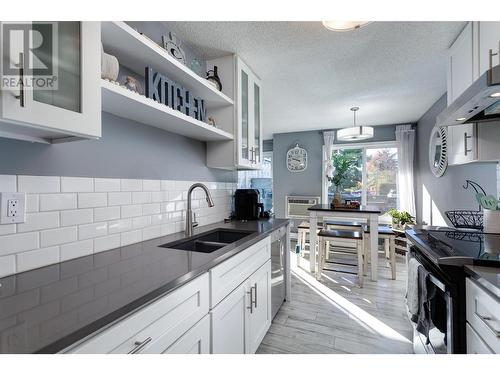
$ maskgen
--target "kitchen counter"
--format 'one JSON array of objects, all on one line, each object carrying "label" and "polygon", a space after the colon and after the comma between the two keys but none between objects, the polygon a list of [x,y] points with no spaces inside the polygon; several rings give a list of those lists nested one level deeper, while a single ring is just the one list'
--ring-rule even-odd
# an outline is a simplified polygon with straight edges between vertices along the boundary
[{"label": "kitchen counter", "polygon": [[358,208],[334,208],[329,204],[318,204],[308,208],[309,211],[319,211],[342,212],[352,212],[357,213],[355,212],[364,213],[371,213],[380,214],[381,210],[375,206],[363,206],[363,205]]},{"label": "kitchen counter", "polygon": [[211,253],[204,253],[158,247],[162,245],[185,238],[182,232],[55,264],[0,279],[0,353],[56,353],[141,307],[159,298],[200,275],[227,259],[261,240],[277,229],[288,224],[290,220],[278,219],[260,221],[217,223],[194,229],[194,235],[218,228],[242,230],[256,232]]},{"label": "kitchen counter", "polygon": [[498,298],[500,298],[500,268],[487,267],[471,265],[467,265],[465,268],[465,272],[473,279],[487,290]]}]

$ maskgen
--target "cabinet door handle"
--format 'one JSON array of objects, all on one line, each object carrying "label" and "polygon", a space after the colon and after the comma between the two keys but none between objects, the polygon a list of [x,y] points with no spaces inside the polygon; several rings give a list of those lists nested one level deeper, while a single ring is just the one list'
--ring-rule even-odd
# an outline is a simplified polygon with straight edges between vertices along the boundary
[{"label": "cabinet door handle", "polygon": [[134,344],[135,345],[133,349],[132,350],[127,353],[129,354],[136,354],[142,350],[146,345],[152,341],[152,339],[153,338],[149,337],[142,341],[135,341]]},{"label": "cabinet door handle", "polygon": [[15,96],[16,98],[20,100],[20,106],[23,107],[25,106],[24,77],[24,55],[21,51],[19,54],[19,62],[17,65],[19,68],[19,95]]},{"label": "cabinet door handle", "polygon": [[495,336],[498,338],[500,337],[500,331],[495,328],[490,322],[492,321],[492,318],[490,316],[486,316],[479,313],[478,310],[478,301],[476,298],[475,303],[475,313],[479,318]]},{"label": "cabinet door handle", "polygon": [[470,149],[468,149],[468,139],[473,137],[471,136],[469,136],[465,131],[464,133],[464,155],[467,156],[468,152],[472,152],[472,150]]},{"label": "cabinet door handle", "polygon": [[249,292],[246,293],[250,295],[250,306],[246,308],[249,309],[251,314],[253,314],[253,287],[251,287]]},{"label": "cabinet door handle", "polygon": [[255,295],[254,306],[257,310],[257,297],[258,299],[257,294],[257,283],[255,283],[254,285]]}]

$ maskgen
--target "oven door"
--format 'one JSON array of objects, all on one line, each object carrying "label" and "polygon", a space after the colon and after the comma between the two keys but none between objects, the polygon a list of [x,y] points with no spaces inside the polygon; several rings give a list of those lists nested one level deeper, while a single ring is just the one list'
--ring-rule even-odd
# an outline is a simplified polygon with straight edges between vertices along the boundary
[{"label": "oven door", "polygon": [[453,301],[451,290],[444,279],[430,263],[430,262],[421,255],[417,248],[411,246],[409,256],[415,257],[429,273],[428,278],[428,285],[431,284],[435,287],[436,293],[433,302],[430,304],[431,308],[430,316],[433,323],[429,332],[429,341],[425,335],[417,331],[416,327],[416,323],[412,322],[414,329],[414,349],[415,353],[426,354],[449,354],[453,353],[454,333],[453,324],[454,326]]}]

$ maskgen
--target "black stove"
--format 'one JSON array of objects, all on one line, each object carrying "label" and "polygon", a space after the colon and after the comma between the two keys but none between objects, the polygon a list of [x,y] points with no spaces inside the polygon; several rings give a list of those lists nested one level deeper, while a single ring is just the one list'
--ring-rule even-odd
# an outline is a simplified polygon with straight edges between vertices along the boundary
[{"label": "black stove", "polygon": [[478,265],[490,267],[500,267],[500,235],[494,234],[487,234],[473,230],[460,230],[447,227],[419,227],[407,231],[406,235],[409,241],[409,256],[416,258],[431,275],[430,279],[439,289],[439,296],[447,306],[447,330],[440,335],[436,335],[437,339],[423,346],[426,352],[441,353],[466,353],[465,280],[466,276],[464,268],[465,265]]}]

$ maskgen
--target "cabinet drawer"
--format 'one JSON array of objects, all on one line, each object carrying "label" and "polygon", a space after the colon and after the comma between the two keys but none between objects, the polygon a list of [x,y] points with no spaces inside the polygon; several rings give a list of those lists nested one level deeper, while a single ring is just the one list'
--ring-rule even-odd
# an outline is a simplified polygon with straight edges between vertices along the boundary
[{"label": "cabinet drawer", "polygon": [[469,324],[470,323],[466,323],[467,348],[467,354],[494,354],[492,350],[488,347]]},{"label": "cabinet drawer", "polygon": [[[160,353],[171,345],[194,325],[204,316],[208,313],[209,291],[209,281],[208,274],[204,274],[155,302],[151,303],[125,319],[114,324],[108,328],[69,351],[71,353],[128,353],[134,350],[138,352]],[[141,347],[140,343],[147,343]]]},{"label": "cabinet drawer", "polygon": [[244,281],[270,258],[270,236],[262,240],[210,270],[211,299],[210,307],[213,308],[233,290]]},{"label": "cabinet drawer", "polygon": [[210,350],[210,316],[206,315],[205,317],[186,333],[173,344],[165,351],[161,354],[209,354]]},{"label": "cabinet drawer", "polygon": [[467,321],[483,341],[496,353],[500,353],[500,301],[482,288],[470,279],[466,279],[466,309]]}]

